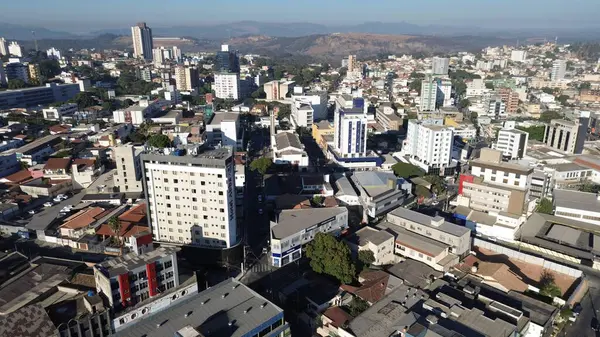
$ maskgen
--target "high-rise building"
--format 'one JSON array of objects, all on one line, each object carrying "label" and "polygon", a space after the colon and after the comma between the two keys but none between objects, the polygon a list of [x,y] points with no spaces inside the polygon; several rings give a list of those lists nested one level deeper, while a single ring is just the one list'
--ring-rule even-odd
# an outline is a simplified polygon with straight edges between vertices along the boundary
[{"label": "high-rise building", "polygon": [[580,114],[580,118],[576,121],[572,121],[555,119],[545,126],[544,143],[548,146],[563,152],[570,154],[582,154],[584,143],[586,138],[590,115],[589,111],[582,111]]},{"label": "high-rise building", "polygon": [[215,66],[214,68],[215,72],[222,72],[239,73],[240,71],[239,57],[237,52],[230,51],[228,45],[221,45],[221,51],[217,52],[215,58]]},{"label": "high-rise building", "polygon": [[436,108],[437,97],[438,85],[437,81],[431,76],[427,76],[422,82],[421,89],[421,98],[420,96],[421,101],[420,105],[421,111],[434,111]]},{"label": "high-rise building", "polygon": [[506,118],[506,105],[504,101],[502,100],[500,96],[491,96],[488,102],[487,111],[487,116],[489,116],[493,118],[494,119],[502,119]]},{"label": "high-rise building", "polygon": [[47,55],[47,56],[49,59],[60,60],[61,58],[61,51],[53,47],[46,51]]},{"label": "high-rise building", "polygon": [[516,62],[522,62],[526,61],[527,57],[527,51],[523,50],[514,50],[512,51],[511,52],[511,61]]},{"label": "high-rise building", "polygon": [[454,140],[453,129],[443,126],[443,119],[425,119],[423,120],[409,120],[407,130],[407,135],[402,147],[402,153],[410,157],[413,162],[428,172],[432,169],[442,169],[450,165],[451,159],[452,145]]},{"label": "high-rise building", "polygon": [[215,95],[217,98],[237,100],[241,98],[240,91],[240,79],[238,73],[215,73],[214,77],[215,79],[214,89],[215,91]]},{"label": "high-rise building", "polygon": [[567,66],[567,62],[564,60],[555,60],[552,65],[551,78],[552,81],[556,81],[564,79],[566,71]]},{"label": "high-rise building", "polygon": [[343,95],[336,99],[336,110],[334,114],[334,126],[335,130],[334,137],[334,145],[339,155],[344,158],[355,158],[366,157],[367,151],[367,126],[368,122],[365,107],[365,102],[363,98],[354,98]]},{"label": "high-rise building", "polygon": [[152,30],[147,26],[145,22],[140,22],[131,28],[132,34],[133,43],[134,51],[134,57],[138,58],[142,58],[147,60],[151,60],[153,56],[152,52],[153,48]]},{"label": "high-rise building", "polygon": [[14,56],[19,57],[23,57],[23,50],[21,46],[15,41],[12,41],[8,46],[8,54]]},{"label": "high-rise building", "polygon": [[172,57],[174,61],[178,63],[182,61],[182,55],[181,48],[180,50],[177,46],[173,46],[172,49]]},{"label": "high-rise building", "polygon": [[30,81],[36,82],[41,85],[43,81],[41,73],[39,64],[35,64],[31,63],[29,64],[28,65],[28,72]]},{"label": "high-rise building", "polygon": [[509,114],[513,114],[517,113],[519,104],[519,93],[509,88],[499,88],[496,92],[500,97],[505,104],[506,108],[506,112]]},{"label": "high-rise building", "polygon": [[141,154],[144,189],[148,203],[148,212],[154,241],[201,246],[209,248],[230,248],[239,242],[239,235],[236,218],[235,191],[235,166],[232,149],[228,147],[203,151],[197,147],[187,151],[179,149],[167,155],[162,149]]},{"label": "high-rise building", "polygon": [[7,80],[14,80],[16,79],[21,80],[26,83],[29,83],[29,70],[28,66],[22,63],[16,62],[5,63],[4,67]]},{"label": "high-rise building", "polygon": [[493,147],[493,148],[502,152],[503,157],[512,160],[521,159],[525,156],[526,152],[529,135],[527,132],[521,130],[515,129],[515,122],[505,122],[503,128],[499,131],[497,140]]},{"label": "high-rise building", "polygon": [[448,107],[453,105],[453,100],[451,96],[452,90],[452,83],[450,79],[445,79],[440,78],[436,79],[437,84],[436,103],[436,107]]},{"label": "high-rise building", "polygon": [[116,167],[116,173],[113,177],[114,181],[114,186],[119,188],[120,192],[143,192],[142,181],[142,170],[140,156],[143,150],[143,146],[135,146],[132,144],[124,144],[124,145],[112,147],[113,155]]},{"label": "high-rise building", "polygon": [[8,55],[7,43],[5,38],[1,37],[0,38],[0,54],[3,55]]},{"label": "high-rise building", "polygon": [[187,66],[177,66],[175,69],[175,76],[176,86],[177,90],[184,91],[192,91],[198,88],[199,84],[199,73],[197,67]]},{"label": "high-rise building", "polygon": [[347,72],[352,72],[356,70],[357,63],[356,56],[357,55],[349,55],[348,58],[348,66]]},{"label": "high-rise building", "polygon": [[432,71],[433,75],[448,75],[449,69],[449,58],[433,57],[432,62]]}]

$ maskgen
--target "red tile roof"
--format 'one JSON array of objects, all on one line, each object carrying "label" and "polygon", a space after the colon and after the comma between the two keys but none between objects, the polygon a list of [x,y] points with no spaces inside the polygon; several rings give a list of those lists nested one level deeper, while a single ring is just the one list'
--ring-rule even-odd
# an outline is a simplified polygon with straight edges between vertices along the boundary
[{"label": "red tile roof", "polygon": [[15,184],[19,184],[27,182],[33,179],[31,172],[27,170],[22,170],[10,175],[3,178],[1,179],[4,179],[9,182]]},{"label": "red tile roof", "polygon": [[74,161],[73,159],[72,165],[77,165],[78,169],[81,170],[90,167],[94,167],[95,163],[95,159],[75,159]]},{"label": "red tile roof", "polygon": [[44,167],[44,170],[57,170],[62,169],[67,170],[72,159],[68,158],[49,158]]},{"label": "red tile roof", "polygon": [[67,221],[58,227],[61,228],[76,229],[86,227],[92,224],[96,221],[107,215],[111,211],[100,207],[93,207],[82,210],[66,219]]},{"label": "red tile roof", "polygon": [[342,289],[351,293],[370,303],[375,303],[382,299],[385,295],[389,278],[389,274],[383,271],[365,271],[360,274],[359,278],[363,280],[362,285],[358,287],[347,285],[341,285]]},{"label": "red tile roof", "polygon": [[136,223],[140,223],[145,221],[147,209],[145,202],[132,207],[128,210],[119,216],[119,219],[126,222]]},{"label": "red tile roof", "polygon": [[352,316],[349,315],[349,314],[339,307],[330,307],[322,314],[325,316],[331,320],[332,320],[331,326],[332,325],[338,328],[343,327],[348,324],[351,319],[352,321]]},{"label": "red tile roof", "polygon": [[69,128],[65,126],[59,125],[53,125],[55,126],[51,126],[47,129],[51,132],[56,134],[59,133],[67,133],[69,130]]},{"label": "red tile roof", "polygon": [[[125,238],[131,237],[144,232],[149,232],[149,228],[147,226],[135,225],[128,222],[121,222],[121,228],[119,232],[119,236]],[[98,235],[111,236],[115,236],[115,232],[112,229],[108,224],[103,224],[97,229],[96,234]]]}]

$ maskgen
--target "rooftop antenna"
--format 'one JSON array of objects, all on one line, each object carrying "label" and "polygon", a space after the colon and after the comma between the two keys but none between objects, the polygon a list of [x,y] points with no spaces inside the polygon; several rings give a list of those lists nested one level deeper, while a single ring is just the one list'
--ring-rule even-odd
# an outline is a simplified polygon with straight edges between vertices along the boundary
[{"label": "rooftop antenna", "polygon": [[37,52],[39,51],[38,46],[38,42],[36,38],[35,31],[32,31],[32,34],[34,41],[36,53]]}]

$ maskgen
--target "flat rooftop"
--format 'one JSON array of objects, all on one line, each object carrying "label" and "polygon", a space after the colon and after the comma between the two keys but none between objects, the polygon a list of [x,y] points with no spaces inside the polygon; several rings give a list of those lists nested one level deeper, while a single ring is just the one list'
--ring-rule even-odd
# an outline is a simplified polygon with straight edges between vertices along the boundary
[{"label": "flat rooftop", "polygon": [[[375,198],[386,193],[390,191],[396,190],[396,184],[398,179],[393,173],[373,171],[363,171],[359,172],[355,172],[352,177],[355,182],[363,188],[370,197]],[[392,183],[390,186],[390,181]]]},{"label": "flat rooftop", "polygon": [[111,277],[122,274],[146,264],[159,260],[168,255],[176,253],[179,249],[175,247],[160,247],[146,254],[138,255],[134,253],[130,253],[120,257],[102,262],[98,266],[106,269]]},{"label": "flat rooftop", "polygon": [[533,168],[528,167],[521,165],[512,163],[504,162],[497,163],[484,160],[479,158],[471,161],[471,166],[476,166],[486,168],[494,169],[517,174],[528,174],[533,172]]},{"label": "flat rooftop", "polygon": [[209,125],[214,125],[221,124],[221,122],[228,121],[237,121],[239,118],[239,113],[229,112],[218,112],[214,114],[214,116],[210,122]]},{"label": "flat rooftop", "polygon": [[600,201],[597,195],[593,193],[589,193],[577,191],[556,189],[553,192],[553,197],[554,203],[556,207],[562,207],[590,211],[594,211],[600,212]]},{"label": "flat rooftop", "polygon": [[294,133],[288,132],[281,132],[276,135],[275,136],[275,140],[277,149],[280,150],[285,148],[292,147],[298,149],[303,150],[303,147],[300,141],[298,136]]},{"label": "flat rooftop", "polygon": [[383,222],[378,225],[379,228],[393,232],[395,235],[395,242],[399,243],[414,250],[432,257],[436,257],[448,249],[449,245],[443,243],[429,238],[420,234],[412,232],[394,224],[387,222]]},{"label": "flat rooftop", "polygon": [[252,335],[253,330],[265,323],[269,322],[273,324],[276,318],[283,320],[283,310],[273,304],[246,286],[233,279],[229,279],[218,284],[189,298],[172,305],[167,310],[163,310],[117,332],[114,336],[129,337],[138,337],[142,336],[153,337],[175,336],[178,331],[189,326],[200,332],[202,336],[213,337],[237,337]]},{"label": "flat rooftop", "polygon": [[[421,213],[417,212],[401,207],[399,207],[390,212],[389,214],[421,224],[433,228],[435,228],[446,233],[456,236],[462,236],[471,231],[468,228],[451,223],[447,221],[441,221],[444,219],[440,217],[431,217]],[[439,226],[432,225],[432,220],[436,222],[441,222]]]},{"label": "flat rooftop", "polygon": [[326,221],[333,220],[334,217],[343,213],[348,213],[348,210],[344,207],[334,207],[332,208],[317,208],[288,210],[284,210],[279,214],[278,222],[271,227],[272,237],[276,239],[282,239],[288,237],[308,228]]}]

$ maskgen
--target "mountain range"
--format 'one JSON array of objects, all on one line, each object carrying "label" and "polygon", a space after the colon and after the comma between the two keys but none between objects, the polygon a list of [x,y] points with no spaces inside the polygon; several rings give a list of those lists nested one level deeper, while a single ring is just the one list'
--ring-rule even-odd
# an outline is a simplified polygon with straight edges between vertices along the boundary
[{"label": "mountain range", "polygon": [[[418,25],[405,22],[367,22],[351,25],[327,25],[303,22],[281,23],[273,22],[239,21],[227,23],[204,24],[189,26],[152,27],[154,36],[177,37],[190,37],[200,39],[212,39],[221,40],[239,36],[258,35],[277,37],[296,37],[337,33],[361,33],[391,35],[459,36],[464,35],[486,36],[512,38],[546,37],[551,38],[558,35],[563,39],[597,39],[598,27],[592,28],[574,28],[514,29],[509,27],[501,29],[487,29],[471,26],[433,25]],[[112,29],[106,29],[79,34],[62,31],[56,31],[40,27],[4,23],[0,23],[0,36],[8,39],[23,40],[33,40],[32,30],[37,39],[84,39],[106,34],[123,35],[131,35],[130,27],[119,27]]]}]

